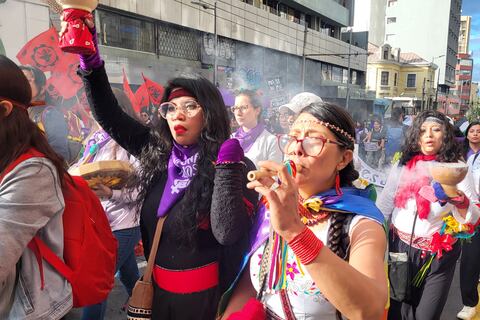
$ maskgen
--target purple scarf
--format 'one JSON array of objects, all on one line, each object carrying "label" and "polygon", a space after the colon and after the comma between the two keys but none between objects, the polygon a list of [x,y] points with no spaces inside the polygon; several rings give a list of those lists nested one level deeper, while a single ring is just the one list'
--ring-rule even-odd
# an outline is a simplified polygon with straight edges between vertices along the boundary
[{"label": "purple scarf", "polygon": [[233,138],[239,140],[241,146],[245,153],[247,153],[250,149],[254,143],[261,134],[265,128],[265,124],[260,123],[255,127],[247,132],[244,131],[242,127],[241,127],[233,134]]},{"label": "purple scarf", "polygon": [[197,172],[197,162],[199,153],[197,145],[186,147],[182,146],[173,141],[173,148],[169,159],[167,171],[168,176],[157,213],[157,217],[163,217],[184,194],[186,189]]}]

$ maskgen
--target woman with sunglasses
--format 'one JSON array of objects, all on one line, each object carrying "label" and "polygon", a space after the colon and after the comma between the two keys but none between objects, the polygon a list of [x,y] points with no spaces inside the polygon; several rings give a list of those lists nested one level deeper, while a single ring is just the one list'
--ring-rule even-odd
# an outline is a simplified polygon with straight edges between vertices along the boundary
[{"label": "woman with sunglasses", "polygon": [[[279,137],[280,148],[293,165],[285,166],[269,161],[260,162],[260,167],[277,173],[279,183],[268,177],[249,183],[248,187],[257,191],[264,196],[266,204],[258,214],[257,232],[246,271],[242,274],[222,319],[258,319],[250,315],[264,313],[262,305],[266,306],[267,319],[330,319],[339,319],[340,314],[350,319],[380,319],[384,312],[387,300],[387,283],[384,260],[386,245],[386,236],[383,227],[383,216],[371,200],[366,198],[362,191],[353,187],[351,183],[359,177],[352,163],[355,132],[353,121],[345,109],[324,102],[312,104],[303,109],[291,128],[290,133]],[[264,304],[251,300],[245,305],[248,298],[257,296]],[[244,306],[243,310],[233,313]]]},{"label": "woman with sunglasses", "polygon": [[214,319],[220,295],[228,288],[240,266],[240,262],[248,247],[248,234],[251,227],[252,213],[258,198],[256,192],[246,189],[246,173],[254,166],[244,155],[238,141],[229,138],[229,123],[228,114],[219,91],[209,80],[196,75],[180,77],[170,80],[166,86],[160,109],[161,119],[150,128],[134,120],[122,111],[111,90],[103,63],[98,52],[92,56],[80,56],[80,70],[93,114],[101,126],[118,144],[139,160],[140,164],[138,182],[141,232],[146,256],[150,253],[158,219],[166,217],[163,228],[153,271],[154,287],[152,319]]},{"label": "woman with sunglasses", "polygon": [[237,139],[242,147],[247,157],[257,166],[259,161],[265,160],[269,160],[278,162],[282,162],[282,155],[278,147],[275,136],[266,130],[265,125],[260,121],[262,109],[259,97],[256,93],[250,90],[243,90],[235,97],[235,104],[231,109],[239,126],[236,132],[233,133],[231,137]]}]

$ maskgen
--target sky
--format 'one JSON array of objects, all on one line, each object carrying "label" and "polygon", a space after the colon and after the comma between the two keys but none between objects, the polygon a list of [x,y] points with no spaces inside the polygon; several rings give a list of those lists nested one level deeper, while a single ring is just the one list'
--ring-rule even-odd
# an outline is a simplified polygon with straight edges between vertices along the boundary
[{"label": "sky", "polygon": [[462,9],[462,15],[467,16],[472,16],[469,49],[472,53],[474,61],[473,81],[480,82],[480,0],[463,0]]}]

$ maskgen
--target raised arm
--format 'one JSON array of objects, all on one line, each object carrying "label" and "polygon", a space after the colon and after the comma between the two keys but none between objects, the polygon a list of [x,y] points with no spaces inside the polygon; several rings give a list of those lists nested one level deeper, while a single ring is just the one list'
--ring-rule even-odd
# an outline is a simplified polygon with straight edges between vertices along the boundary
[{"label": "raised arm", "polygon": [[79,72],[82,76],[85,87],[86,94],[94,117],[102,127],[117,143],[131,154],[137,157],[141,152],[144,146],[149,142],[150,136],[150,129],[126,114],[119,105],[111,89],[103,63],[99,68],[94,68],[89,71],[85,71],[80,68]]}]

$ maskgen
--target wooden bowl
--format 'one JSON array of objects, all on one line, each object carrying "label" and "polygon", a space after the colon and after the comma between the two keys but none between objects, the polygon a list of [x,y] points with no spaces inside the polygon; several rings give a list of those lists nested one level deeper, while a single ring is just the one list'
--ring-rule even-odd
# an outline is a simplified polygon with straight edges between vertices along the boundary
[{"label": "wooden bowl", "polygon": [[68,171],[72,175],[82,176],[87,182],[91,188],[92,188],[99,184],[103,184],[113,189],[120,189],[124,187],[133,170],[129,162],[116,160],[112,160],[110,161],[99,161],[87,164],[83,164]]},{"label": "wooden bowl", "polygon": [[447,196],[452,197],[458,196],[457,189],[456,185],[462,181],[465,177],[468,171],[468,167],[466,163],[460,162],[455,163],[434,163],[430,165],[429,169],[433,180],[441,184]]},{"label": "wooden bowl", "polygon": [[64,9],[79,9],[91,12],[98,6],[98,0],[56,0],[62,7]]}]

